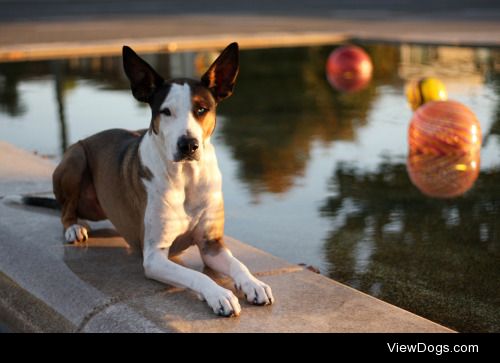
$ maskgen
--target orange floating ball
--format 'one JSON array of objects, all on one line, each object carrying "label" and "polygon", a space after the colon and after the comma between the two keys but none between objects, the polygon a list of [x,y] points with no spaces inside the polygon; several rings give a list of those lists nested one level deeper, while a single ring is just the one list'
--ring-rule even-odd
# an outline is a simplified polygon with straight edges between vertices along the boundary
[{"label": "orange floating ball", "polygon": [[436,198],[451,198],[459,196],[463,194],[473,186],[479,174],[480,164],[480,153],[477,149],[475,152],[460,155],[458,154],[439,155],[427,154],[412,154],[408,157],[407,168],[409,176],[413,184],[425,195]]},{"label": "orange floating ball", "polygon": [[354,92],[363,89],[371,80],[373,68],[372,62],[368,54],[362,48],[352,45],[348,45],[335,49],[329,56],[326,65],[326,73],[329,83],[338,90],[346,92]]},{"label": "orange floating ball", "polygon": [[412,118],[409,129],[409,143],[410,153],[418,153],[438,155],[467,153],[475,150],[479,150],[482,141],[480,124],[473,112],[461,103],[454,101],[434,101],[425,104],[416,110]]}]

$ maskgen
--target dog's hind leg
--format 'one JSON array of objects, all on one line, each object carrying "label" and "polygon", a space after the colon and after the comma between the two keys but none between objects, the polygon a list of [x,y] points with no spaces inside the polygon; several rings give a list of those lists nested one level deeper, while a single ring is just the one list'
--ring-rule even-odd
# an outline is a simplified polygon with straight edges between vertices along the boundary
[{"label": "dog's hind leg", "polygon": [[71,243],[85,241],[88,237],[88,233],[86,228],[78,223],[78,205],[80,197],[82,181],[85,173],[88,173],[87,161],[85,151],[83,147],[80,143],[76,143],[69,148],[65,154],[61,162],[53,173],[53,187],[55,196],[61,207],[61,219],[64,229],[64,234],[66,241]]}]

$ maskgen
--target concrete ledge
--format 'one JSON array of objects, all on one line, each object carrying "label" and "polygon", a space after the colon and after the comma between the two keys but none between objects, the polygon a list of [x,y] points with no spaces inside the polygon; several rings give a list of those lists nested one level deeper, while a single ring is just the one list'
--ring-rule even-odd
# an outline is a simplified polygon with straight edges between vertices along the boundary
[{"label": "concrete ledge", "polygon": [[0,325],[9,327],[6,331],[29,332],[70,332],[74,330],[74,326],[66,319],[56,311],[41,301],[4,274],[0,272]]},{"label": "concrete ledge", "polygon": [[[124,240],[116,234],[108,222],[95,224],[87,246],[64,245],[62,237],[62,229],[57,215],[37,208],[14,206],[1,202],[0,207],[0,321],[14,331],[61,332],[378,332],[451,332],[446,328],[309,271],[228,237],[227,244],[236,256],[244,262],[255,275],[272,286],[277,302],[274,306],[258,307],[247,304],[242,300],[242,313],[240,317],[227,319],[216,317],[204,302],[200,302],[193,293],[182,289],[171,287],[146,279],[143,274],[140,252],[130,248]],[[24,184],[23,193],[32,193],[31,188],[50,187],[47,177],[55,165],[4,143],[0,143],[0,166],[9,158],[17,158],[16,165],[24,165],[23,170],[36,170],[32,176],[39,179],[36,185]],[[221,284],[232,289],[232,281],[204,268],[196,250],[192,247],[177,262],[209,274]],[[16,179],[13,170],[8,174],[4,167],[0,176],[0,190],[5,197],[4,188],[17,180],[28,178],[26,171]]]},{"label": "concrete ledge", "polygon": [[0,61],[38,60],[100,56],[116,56],[121,55],[122,46],[126,44],[133,47],[135,51],[142,53],[175,52],[211,50],[221,48],[236,40],[243,49],[318,45],[333,44],[346,41],[347,37],[341,33],[335,32],[305,32],[296,34],[288,32],[272,32],[270,33],[248,34],[234,34],[230,35],[222,34],[191,36],[178,36],[143,38],[122,38],[81,42],[56,42],[10,45],[0,46]]}]

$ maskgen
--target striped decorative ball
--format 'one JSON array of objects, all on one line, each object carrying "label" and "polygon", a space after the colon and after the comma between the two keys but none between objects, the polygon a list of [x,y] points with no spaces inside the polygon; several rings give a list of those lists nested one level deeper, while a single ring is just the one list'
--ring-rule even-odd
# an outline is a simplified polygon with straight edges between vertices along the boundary
[{"label": "striped decorative ball", "polygon": [[482,140],[480,124],[473,112],[461,103],[454,101],[434,101],[425,104],[416,110],[412,118],[409,129],[409,143],[410,153],[418,153],[438,155],[457,154],[469,153],[480,149]]},{"label": "striped decorative ball", "polygon": [[463,154],[434,155],[430,154],[411,154],[408,158],[407,167],[409,176],[413,184],[425,195],[436,198],[453,198],[461,195],[470,189],[474,184],[479,174],[480,166],[480,153],[478,149],[474,152]]}]

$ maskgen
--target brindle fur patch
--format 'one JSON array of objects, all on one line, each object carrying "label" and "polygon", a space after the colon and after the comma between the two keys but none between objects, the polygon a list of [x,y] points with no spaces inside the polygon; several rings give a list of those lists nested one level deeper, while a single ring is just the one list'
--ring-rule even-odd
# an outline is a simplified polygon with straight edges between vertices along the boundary
[{"label": "brindle fur patch", "polygon": [[204,255],[215,256],[219,254],[220,252],[225,246],[222,238],[217,238],[215,239],[207,240],[203,242],[201,247],[201,251]]}]

